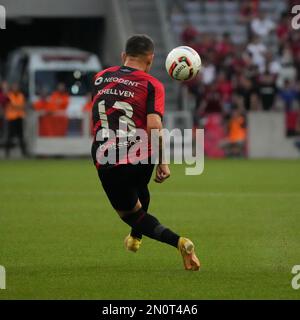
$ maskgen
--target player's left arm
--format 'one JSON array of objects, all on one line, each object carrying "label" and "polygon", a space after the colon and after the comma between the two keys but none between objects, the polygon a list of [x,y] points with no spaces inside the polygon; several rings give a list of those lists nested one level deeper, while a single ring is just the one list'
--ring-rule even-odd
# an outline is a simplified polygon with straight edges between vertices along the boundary
[{"label": "player's left arm", "polygon": [[149,138],[153,141],[158,141],[158,153],[159,163],[156,168],[156,173],[155,182],[160,183],[164,182],[168,178],[170,177],[170,170],[168,165],[165,161],[164,156],[164,144],[162,132],[163,126],[162,122],[162,118],[164,113],[165,95],[165,91],[163,85],[159,82],[153,84],[149,82],[148,90],[147,111],[147,131]]}]

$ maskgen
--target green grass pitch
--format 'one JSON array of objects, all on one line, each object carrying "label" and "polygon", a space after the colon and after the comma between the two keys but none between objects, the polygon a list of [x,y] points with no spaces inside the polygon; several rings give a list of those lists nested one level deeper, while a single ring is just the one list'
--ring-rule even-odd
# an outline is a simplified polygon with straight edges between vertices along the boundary
[{"label": "green grass pitch", "polygon": [[152,199],[149,211],[157,216],[161,222],[183,235],[189,237],[195,242],[198,255],[202,263],[201,272],[188,272],[183,270],[181,258],[176,249],[144,237],[142,249],[136,254],[126,251],[123,246],[123,240],[129,229],[117,216],[111,208],[99,184],[95,171],[90,160],[29,160],[25,161],[0,161],[0,265],[5,266],[7,275],[7,290],[0,290],[0,299],[270,299],[300,299],[300,292],[291,288],[291,268],[300,262],[300,161],[234,160],[206,161],[204,173],[200,176],[184,176],[184,165],[172,165],[172,177],[161,186],[151,182]]}]

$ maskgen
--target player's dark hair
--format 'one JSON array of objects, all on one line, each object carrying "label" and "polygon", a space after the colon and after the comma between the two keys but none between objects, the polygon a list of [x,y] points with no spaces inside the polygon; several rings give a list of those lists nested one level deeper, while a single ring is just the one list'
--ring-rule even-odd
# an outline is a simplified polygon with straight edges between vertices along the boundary
[{"label": "player's dark hair", "polygon": [[142,34],[136,34],[129,38],[126,43],[125,51],[126,55],[132,56],[135,57],[137,56],[150,54],[154,52],[154,45],[153,41],[149,36]]}]

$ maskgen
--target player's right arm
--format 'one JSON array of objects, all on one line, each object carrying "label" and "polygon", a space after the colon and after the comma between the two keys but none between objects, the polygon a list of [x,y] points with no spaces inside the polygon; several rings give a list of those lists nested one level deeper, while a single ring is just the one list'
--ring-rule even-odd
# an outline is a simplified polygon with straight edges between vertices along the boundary
[{"label": "player's right arm", "polygon": [[163,154],[164,154],[163,150],[164,146],[162,132],[163,125],[162,124],[162,119],[164,111],[164,105],[165,95],[164,88],[162,84],[158,82],[153,84],[149,82],[148,90],[147,109],[147,131],[150,141],[158,141],[158,153],[159,163],[156,168],[156,173],[155,182],[160,183],[164,182],[170,175],[170,170],[168,164],[164,162]]}]

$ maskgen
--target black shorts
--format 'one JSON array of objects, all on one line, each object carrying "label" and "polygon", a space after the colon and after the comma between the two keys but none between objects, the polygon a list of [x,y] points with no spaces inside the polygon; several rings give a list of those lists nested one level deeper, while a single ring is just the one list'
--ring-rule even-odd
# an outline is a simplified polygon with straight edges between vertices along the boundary
[{"label": "black shorts", "polygon": [[112,205],[116,210],[123,211],[128,211],[134,208],[139,198],[144,197],[149,197],[148,184],[151,178],[154,167],[154,164],[125,164],[110,168],[98,170],[98,175],[101,181],[103,187]]}]

